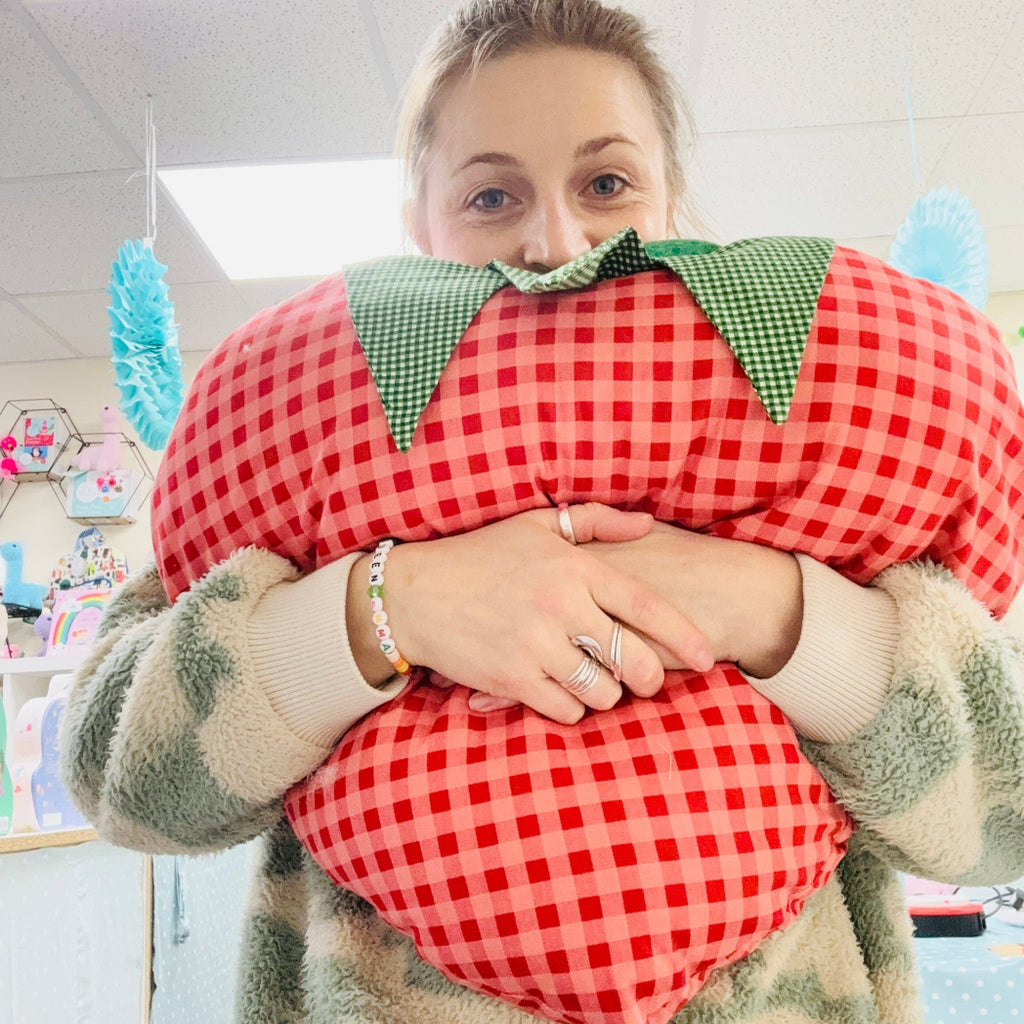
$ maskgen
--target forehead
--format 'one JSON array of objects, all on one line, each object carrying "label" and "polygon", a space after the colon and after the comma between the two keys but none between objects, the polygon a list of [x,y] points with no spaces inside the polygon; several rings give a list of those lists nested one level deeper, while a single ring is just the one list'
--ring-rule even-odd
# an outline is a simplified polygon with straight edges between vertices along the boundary
[{"label": "forehead", "polygon": [[624,134],[655,150],[661,142],[652,104],[642,80],[630,64],[614,56],[583,49],[551,48],[516,53],[491,60],[447,86],[440,94],[436,109],[434,147],[449,151],[486,150],[510,152],[572,141],[568,149],[588,138]]}]

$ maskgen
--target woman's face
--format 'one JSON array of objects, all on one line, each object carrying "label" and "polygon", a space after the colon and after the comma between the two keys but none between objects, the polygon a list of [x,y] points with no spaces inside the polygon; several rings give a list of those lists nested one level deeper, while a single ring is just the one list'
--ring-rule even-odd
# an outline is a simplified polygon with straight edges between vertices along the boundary
[{"label": "woman's face", "polygon": [[664,145],[644,85],[630,66],[614,57],[585,50],[561,48],[518,53],[486,63],[474,77],[454,82],[440,96],[434,139],[427,158],[420,199],[410,211],[408,227],[417,246],[428,255],[472,265],[484,265],[493,259],[540,273],[559,267],[629,224],[647,241],[670,237],[671,208],[666,181]]}]

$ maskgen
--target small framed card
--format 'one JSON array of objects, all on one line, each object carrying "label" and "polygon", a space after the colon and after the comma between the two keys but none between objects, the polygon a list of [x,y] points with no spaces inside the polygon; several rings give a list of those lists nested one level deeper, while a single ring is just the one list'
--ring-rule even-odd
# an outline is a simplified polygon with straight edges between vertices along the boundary
[{"label": "small framed card", "polygon": [[116,469],[103,472],[95,470],[85,470],[67,474],[66,510],[69,517],[76,520],[97,521],[135,522],[137,510],[136,497],[140,482],[137,475],[130,470]]},{"label": "small framed card", "polygon": [[10,455],[19,464],[19,474],[43,474],[49,471],[60,453],[63,442],[67,439],[63,435],[62,424],[58,416],[39,411],[27,413],[24,417],[21,436],[14,435],[20,444]]}]

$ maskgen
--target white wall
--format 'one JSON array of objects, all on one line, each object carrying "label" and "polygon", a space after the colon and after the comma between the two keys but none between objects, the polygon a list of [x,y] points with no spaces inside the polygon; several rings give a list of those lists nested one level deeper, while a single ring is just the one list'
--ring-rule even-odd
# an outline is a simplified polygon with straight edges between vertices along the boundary
[{"label": "white wall", "polygon": [[1004,292],[991,294],[985,308],[985,313],[1002,332],[1007,343],[1012,349],[1024,344],[1024,340],[1018,332],[1024,328],[1024,292]]}]

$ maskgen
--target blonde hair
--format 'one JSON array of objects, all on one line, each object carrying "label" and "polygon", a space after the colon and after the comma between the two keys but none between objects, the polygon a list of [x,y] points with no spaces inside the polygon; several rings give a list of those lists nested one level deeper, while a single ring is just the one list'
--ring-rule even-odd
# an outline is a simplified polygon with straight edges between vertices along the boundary
[{"label": "blonde hair", "polygon": [[398,127],[397,150],[405,165],[407,191],[413,199],[421,195],[425,161],[435,133],[439,99],[446,86],[490,61],[524,50],[561,47],[585,49],[616,57],[631,67],[644,84],[665,149],[666,182],[675,221],[682,215],[695,227],[701,220],[687,193],[684,169],[695,134],[693,119],[679,84],[650,46],[649,33],[639,18],[624,10],[604,6],[599,0],[473,0],[439,25],[423,49],[406,85]]}]

